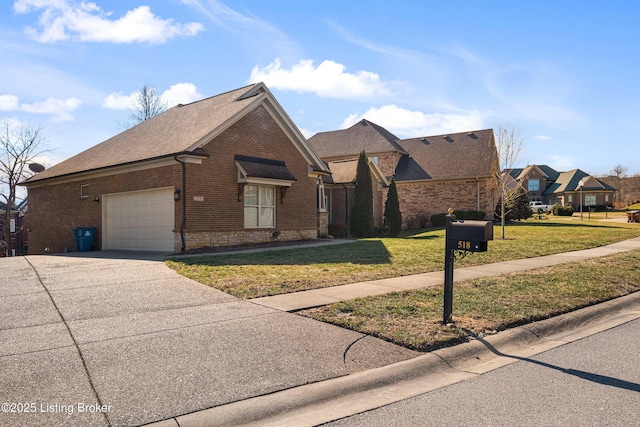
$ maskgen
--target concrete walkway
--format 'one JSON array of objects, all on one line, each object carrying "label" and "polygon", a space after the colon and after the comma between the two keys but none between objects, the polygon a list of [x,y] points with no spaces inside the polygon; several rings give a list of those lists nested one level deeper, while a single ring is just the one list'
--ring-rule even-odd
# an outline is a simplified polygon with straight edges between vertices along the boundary
[{"label": "concrete walkway", "polygon": [[[320,306],[352,299],[406,290],[442,286],[444,282],[444,271],[363,282],[280,295],[250,299],[251,302],[284,311],[293,311]],[[640,248],[640,237],[596,248],[532,258],[515,260],[483,265],[460,268],[454,268],[454,282],[468,280],[480,277],[491,276],[529,270],[571,262],[575,262],[584,260],[628,251]]]}]

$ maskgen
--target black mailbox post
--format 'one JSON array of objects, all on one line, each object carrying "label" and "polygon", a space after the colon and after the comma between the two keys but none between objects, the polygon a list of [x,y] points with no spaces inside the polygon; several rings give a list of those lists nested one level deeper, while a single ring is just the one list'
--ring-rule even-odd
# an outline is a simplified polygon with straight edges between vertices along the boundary
[{"label": "black mailbox post", "polygon": [[472,220],[460,221],[456,220],[450,208],[446,221],[445,266],[443,324],[451,323],[452,319],[453,285],[453,271],[456,251],[473,252],[484,252],[488,250],[487,242],[493,239],[493,223],[490,221],[480,221]]}]

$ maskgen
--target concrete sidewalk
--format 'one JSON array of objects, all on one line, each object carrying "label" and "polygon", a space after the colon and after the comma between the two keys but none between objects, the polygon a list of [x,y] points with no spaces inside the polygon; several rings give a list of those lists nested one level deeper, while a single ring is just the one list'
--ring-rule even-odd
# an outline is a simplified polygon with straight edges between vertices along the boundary
[{"label": "concrete sidewalk", "polygon": [[[443,286],[444,280],[444,271],[427,273],[344,285],[280,295],[250,299],[251,302],[284,311],[295,311],[329,304],[347,300],[405,290]],[[640,237],[596,248],[532,258],[522,259],[483,265],[460,268],[454,268],[454,282],[468,280],[480,277],[484,277],[529,270],[571,262],[575,262],[637,249],[640,249]]]}]

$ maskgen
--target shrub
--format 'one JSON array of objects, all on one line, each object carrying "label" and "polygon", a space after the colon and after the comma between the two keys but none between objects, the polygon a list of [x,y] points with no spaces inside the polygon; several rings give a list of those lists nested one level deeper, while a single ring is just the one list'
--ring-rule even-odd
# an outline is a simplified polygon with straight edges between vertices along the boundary
[{"label": "shrub", "polygon": [[574,210],[572,206],[562,206],[558,204],[555,204],[553,208],[553,214],[559,216],[572,216],[574,212]]},{"label": "shrub", "polygon": [[340,238],[343,237],[347,237],[348,235],[348,227],[346,224],[342,223],[331,223],[328,227],[328,232],[331,236]]},{"label": "shrub", "polygon": [[486,213],[481,211],[469,210],[465,210],[467,211],[456,211],[455,210],[454,215],[456,215],[456,219],[463,220],[483,220],[485,217]]},{"label": "shrub", "polygon": [[430,221],[431,221],[431,225],[435,227],[444,226],[445,224],[445,220],[446,214],[442,213],[440,214],[436,214],[432,215]]},{"label": "shrub", "polygon": [[393,237],[397,237],[401,231],[402,221],[397,190],[395,180],[392,179],[385,204],[384,217],[384,224],[387,228],[386,234],[387,234]]},{"label": "shrub", "polygon": [[365,152],[361,151],[358,161],[356,175],[356,183],[354,199],[354,204],[352,208],[350,220],[350,229],[353,235],[357,237],[366,237],[371,235],[373,231],[373,193],[371,175],[367,158]]}]

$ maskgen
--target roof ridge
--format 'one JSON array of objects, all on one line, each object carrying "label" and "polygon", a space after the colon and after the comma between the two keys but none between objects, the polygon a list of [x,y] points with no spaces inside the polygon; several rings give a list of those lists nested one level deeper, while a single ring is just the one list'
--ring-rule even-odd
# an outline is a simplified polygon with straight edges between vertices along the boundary
[{"label": "roof ridge", "polygon": [[253,83],[248,85],[234,89],[218,94],[214,95],[187,103],[185,104],[180,103],[170,108],[170,110],[175,108],[178,107],[183,107],[188,106],[202,102],[210,100],[214,98],[222,97],[222,96],[245,89],[258,85],[258,83]]}]

